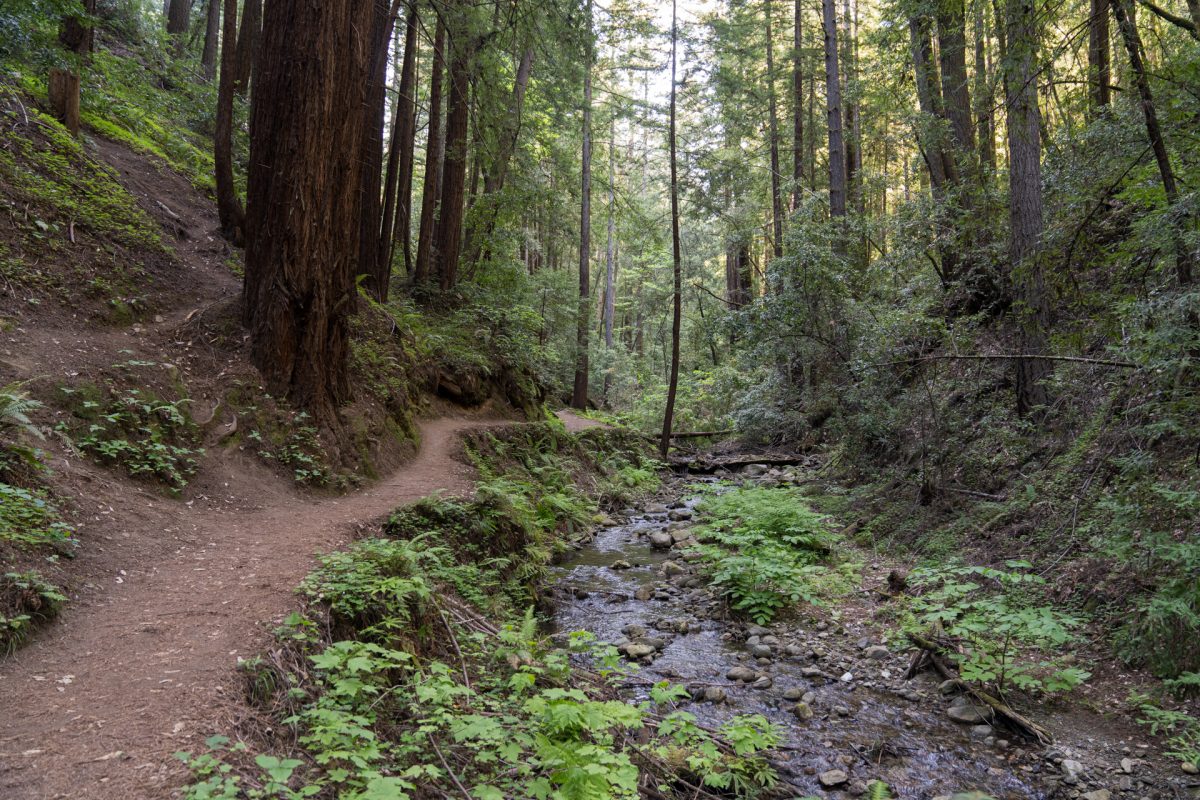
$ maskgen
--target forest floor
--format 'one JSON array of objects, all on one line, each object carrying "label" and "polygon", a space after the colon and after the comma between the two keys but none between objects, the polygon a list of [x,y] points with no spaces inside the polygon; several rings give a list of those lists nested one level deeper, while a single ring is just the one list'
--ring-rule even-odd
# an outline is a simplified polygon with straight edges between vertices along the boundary
[{"label": "forest floor", "polygon": [[[72,501],[81,545],[71,568],[71,600],[60,620],[0,666],[0,798],[145,798],[167,796],[185,772],[170,756],[179,749],[193,749],[238,710],[237,659],[257,653],[268,640],[270,628],[296,606],[291,591],[314,566],[315,558],[357,536],[400,505],[434,493],[462,494],[471,491],[470,467],[456,459],[461,431],[499,423],[498,416],[481,410],[420,423],[420,448],[414,458],[365,490],[339,497],[310,495],[239,448],[212,448],[181,500],[97,466],[55,441],[46,446],[57,492]],[[126,327],[100,326],[72,313],[49,309],[26,315],[0,339],[0,368],[20,380],[96,375],[121,360],[135,359],[177,369],[193,391],[195,416],[216,414],[220,375],[248,370],[205,342],[199,323],[211,327],[236,304],[239,281],[225,264],[228,252],[218,235],[214,205],[181,177],[120,145],[97,139],[93,156],[113,166],[143,209],[160,224],[175,253],[150,269],[162,287],[152,320]]]}]

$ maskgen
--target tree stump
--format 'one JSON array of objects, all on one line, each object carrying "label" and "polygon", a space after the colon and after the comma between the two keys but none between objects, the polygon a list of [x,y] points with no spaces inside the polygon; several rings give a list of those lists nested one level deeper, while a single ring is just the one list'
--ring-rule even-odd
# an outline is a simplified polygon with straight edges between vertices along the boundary
[{"label": "tree stump", "polygon": [[81,124],[80,99],[80,77],[72,71],[52,67],[49,74],[48,95],[51,108],[55,117],[75,136],[79,135]]}]

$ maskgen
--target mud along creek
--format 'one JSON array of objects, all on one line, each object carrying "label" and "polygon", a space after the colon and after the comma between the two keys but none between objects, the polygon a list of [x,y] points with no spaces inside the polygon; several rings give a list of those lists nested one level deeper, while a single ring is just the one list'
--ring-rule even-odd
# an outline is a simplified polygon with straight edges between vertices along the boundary
[{"label": "mud along creek", "polygon": [[[1115,794],[1094,784],[1074,751],[1040,747],[989,721],[987,710],[974,708],[962,697],[943,693],[939,677],[926,672],[904,680],[911,655],[896,641],[887,646],[865,624],[839,620],[832,608],[816,609],[813,615],[786,614],[772,625],[760,626],[735,620],[698,574],[690,535],[700,498],[694,481],[677,480],[670,489],[677,500],[624,510],[587,545],[556,567],[554,627],[560,633],[589,630],[599,641],[614,644],[627,659],[641,664],[640,677],[651,683],[665,679],[685,686],[693,699],[683,706],[703,724],[715,728],[737,714],[762,714],[785,731],[784,747],[775,763],[781,778],[797,796],[848,797],[864,795],[871,780],[885,781],[894,797],[930,799],[975,790],[997,798],[1076,798],[1107,800]],[[1126,777],[1114,788],[1130,797],[1191,797],[1172,790],[1165,793]],[[748,471],[766,486],[795,477],[792,473],[761,469]],[[629,698],[643,699],[634,688]]]}]

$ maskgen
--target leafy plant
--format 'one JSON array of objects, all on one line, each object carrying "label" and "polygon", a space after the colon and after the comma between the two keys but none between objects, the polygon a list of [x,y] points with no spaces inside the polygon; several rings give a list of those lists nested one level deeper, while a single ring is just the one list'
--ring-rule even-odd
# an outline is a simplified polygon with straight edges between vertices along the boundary
[{"label": "leafy plant", "polygon": [[0,581],[0,652],[10,653],[23,643],[35,625],[53,619],[67,599],[60,589],[49,582],[36,571],[5,573]]},{"label": "leafy plant", "polygon": [[[1152,734],[1166,737],[1166,747],[1165,754],[1190,764],[1200,766],[1200,719],[1186,711],[1164,708],[1146,695],[1134,694],[1130,699],[1140,714],[1138,722],[1149,727]],[[1200,679],[1194,673],[1185,681],[1191,685],[1200,685]]]},{"label": "leafy plant", "polygon": [[65,551],[74,545],[74,528],[60,519],[58,510],[46,497],[44,492],[0,483],[0,542],[26,547],[48,545]]},{"label": "leafy plant", "polygon": [[1004,570],[979,566],[922,567],[910,573],[909,582],[919,593],[910,599],[910,628],[918,631],[940,630],[963,643],[962,652],[953,654],[964,680],[995,687],[1001,694],[1011,687],[1053,693],[1069,691],[1085,681],[1091,674],[1077,667],[1060,665],[1053,659],[1032,660],[1026,657],[1026,649],[1057,650],[1069,643],[1080,620],[1047,605],[1037,605],[1032,590],[1044,584],[1046,580],[1030,571],[1033,566],[1027,562],[1012,560]]}]

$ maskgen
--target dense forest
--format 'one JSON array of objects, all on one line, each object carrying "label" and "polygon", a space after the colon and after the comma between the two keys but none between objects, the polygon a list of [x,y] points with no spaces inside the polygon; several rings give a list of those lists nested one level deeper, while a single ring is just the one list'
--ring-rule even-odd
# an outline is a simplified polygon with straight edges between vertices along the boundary
[{"label": "dense forest", "polygon": [[0,7],[0,731],[0,796],[541,800],[888,797],[1200,798],[1200,2],[1187,0],[294,0],[5,0]]}]

